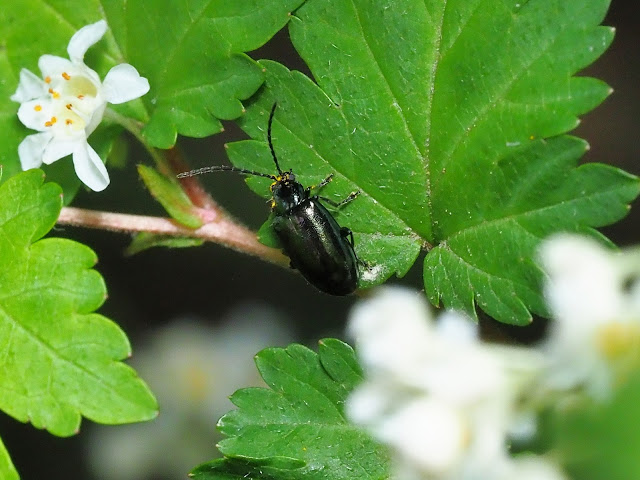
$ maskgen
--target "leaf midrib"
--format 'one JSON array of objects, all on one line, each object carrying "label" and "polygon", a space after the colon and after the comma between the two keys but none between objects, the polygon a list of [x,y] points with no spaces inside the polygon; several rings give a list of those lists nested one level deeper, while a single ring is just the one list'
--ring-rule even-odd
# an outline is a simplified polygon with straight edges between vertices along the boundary
[{"label": "leaf midrib", "polygon": [[[373,51],[369,42],[360,18],[359,12],[354,0],[350,0],[351,5],[360,31],[362,40],[376,69],[383,80],[388,93],[396,105],[400,106],[397,96],[393,90],[384,73],[376,56]],[[320,158],[334,169],[344,178],[356,186],[371,199],[375,200],[377,206],[381,207],[391,214],[391,217],[397,219],[404,227],[403,231],[407,230],[417,237],[422,238],[420,234],[407,224],[406,220],[402,218],[391,208],[378,198],[366,190],[356,181],[350,178],[318,154]],[[398,108],[399,115],[403,123],[405,133],[410,140],[417,158],[422,158],[422,155],[415,139],[408,125],[407,119],[403,113],[401,108]],[[327,26],[335,31],[335,26],[327,23]],[[349,124],[348,120],[343,116],[347,125]],[[406,235],[397,235],[401,237]]]},{"label": "leaf midrib", "polygon": [[435,94],[435,81],[439,64],[442,57],[440,50],[442,43],[442,33],[448,0],[443,0],[443,4],[442,13],[440,17],[440,23],[436,32],[437,44],[434,49],[435,57],[431,69],[431,78],[432,82],[428,89],[426,112],[425,113],[428,119],[427,124],[427,130],[425,133],[425,154],[423,160],[426,181],[425,190],[427,198],[427,207],[429,212],[430,218],[432,237],[437,231],[437,224],[435,221],[431,193],[431,175],[430,148],[433,119],[432,114],[433,102]]}]

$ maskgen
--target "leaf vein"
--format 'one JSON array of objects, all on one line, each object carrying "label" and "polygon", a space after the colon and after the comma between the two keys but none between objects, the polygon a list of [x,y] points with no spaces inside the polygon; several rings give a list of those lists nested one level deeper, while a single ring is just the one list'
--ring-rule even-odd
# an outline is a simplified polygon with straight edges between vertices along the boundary
[{"label": "leaf vein", "polygon": [[470,121],[466,122],[466,126],[461,125],[460,133],[449,151],[443,153],[442,169],[446,167],[462,144],[465,139],[469,138],[471,134],[497,105],[500,101],[504,100],[510,90],[521,77],[523,74],[527,73],[529,68],[537,61],[545,55],[553,46],[561,34],[566,30],[561,28],[556,34],[544,47],[540,48],[539,52],[521,65],[520,71],[515,74],[495,92],[493,100],[484,104]]}]

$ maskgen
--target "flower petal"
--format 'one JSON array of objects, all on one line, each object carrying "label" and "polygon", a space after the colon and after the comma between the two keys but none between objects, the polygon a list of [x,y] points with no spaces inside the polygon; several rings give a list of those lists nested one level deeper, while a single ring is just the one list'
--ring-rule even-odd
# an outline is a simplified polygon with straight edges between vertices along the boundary
[{"label": "flower petal", "polygon": [[28,136],[22,141],[18,147],[18,152],[23,170],[27,170],[39,167],[42,163],[43,153],[52,136],[50,132],[45,132],[43,133],[33,134]]},{"label": "flower petal", "polygon": [[73,65],[70,60],[52,55],[46,54],[39,57],[38,64],[39,68],[44,78],[48,77],[52,78],[66,71],[73,69]]},{"label": "flower petal", "polygon": [[46,83],[32,72],[23,68],[20,72],[19,84],[15,93],[10,97],[12,101],[22,103],[39,97],[45,94],[47,91]]},{"label": "flower petal", "polygon": [[147,93],[150,88],[148,80],[144,77],[141,77],[136,69],[129,64],[121,64],[112,68],[107,74],[103,83],[105,97],[108,102],[114,104],[120,104],[140,97]]},{"label": "flower petal", "polygon": [[424,397],[407,404],[391,414],[377,427],[376,437],[389,446],[401,456],[403,461],[413,465],[421,473],[422,478],[442,477],[453,470],[464,456],[468,441],[468,427],[465,423],[465,416],[446,403]]},{"label": "flower petal", "polygon": [[99,41],[104,35],[107,29],[107,24],[105,20],[101,20],[97,22],[83,27],[74,34],[70,40],[67,50],[70,59],[75,62],[82,62],[85,54],[89,47],[90,47]]},{"label": "flower petal", "polygon": [[87,142],[77,143],[73,155],[73,162],[76,173],[82,182],[94,191],[102,191],[107,187],[110,181],[108,173],[101,159],[92,147]]},{"label": "flower petal", "polygon": [[91,117],[85,128],[85,135],[88,137],[97,127],[101,122],[103,118],[104,112],[106,108],[106,102],[102,102],[94,107],[94,111],[92,112]]},{"label": "flower petal", "polygon": [[49,99],[43,98],[45,99],[34,99],[21,104],[18,110],[18,117],[22,124],[31,129],[39,131],[45,131],[48,127],[45,126],[45,122],[49,121],[53,115],[53,105]]},{"label": "flower petal", "polygon": [[73,153],[78,145],[86,144],[86,138],[83,134],[75,137],[68,137],[58,138],[54,135],[52,139],[44,150],[42,158],[42,162],[46,164],[50,164]]},{"label": "flower petal", "polygon": [[417,368],[423,353],[433,343],[433,326],[430,312],[424,299],[412,292],[399,288],[384,288],[368,301],[357,305],[352,314],[348,329],[351,336],[355,338],[358,345],[358,358],[366,370],[404,372]]},{"label": "flower petal", "polygon": [[562,234],[553,237],[544,243],[541,250],[541,257],[545,270],[549,276],[545,289],[545,296],[557,322],[570,324],[566,330],[569,335],[568,339],[575,339],[577,333],[581,333],[617,317],[622,308],[623,300],[621,285],[622,272],[614,259],[614,255],[593,240],[573,235]]},{"label": "flower petal", "polygon": [[498,480],[504,480],[518,478],[518,480],[567,480],[567,478],[558,466],[547,458],[531,454],[521,454],[511,462],[508,469],[504,472],[504,476],[498,477]]},{"label": "flower petal", "polygon": [[364,426],[375,426],[390,410],[394,405],[395,398],[390,394],[388,385],[381,382],[365,382],[353,391],[349,397],[345,405],[345,413],[349,420],[357,424]]}]

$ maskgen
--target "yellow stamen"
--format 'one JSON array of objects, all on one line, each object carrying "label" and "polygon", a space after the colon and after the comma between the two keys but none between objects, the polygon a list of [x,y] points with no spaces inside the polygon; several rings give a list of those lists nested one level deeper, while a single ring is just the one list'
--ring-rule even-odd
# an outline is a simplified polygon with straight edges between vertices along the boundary
[{"label": "yellow stamen", "polygon": [[71,78],[69,74],[65,72],[63,72],[62,75],[63,78],[68,81]]},{"label": "yellow stamen", "polygon": [[60,94],[52,89],[53,88],[49,88],[48,91],[53,97],[54,99],[58,99],[60,96]]},{"label": "yellow stamen", "polygon": [[38,112],[42,110],[42,106],[40,105],[35,105],[34,108],[34,110]]},{"label": "yellow stamen", "polygon": [[85,96],[81,94],[77,96],[78,99],[82,100],[84,97]]},{"label": "yellow stamen", "polygon": [[46,76],[44,80],[47,84],[51,83],[51,78],[52,77],[48,76],[47,77]]},{"label": "yellow stamen", "polygon": [[66,119],[65,122],[66,125],[70,125],[74,122],[70,119]]},{"label": "yellow stamen", "polygon": [[66,107],[68,110],[72,110],[72,104],[70,103],[66,105]]}]

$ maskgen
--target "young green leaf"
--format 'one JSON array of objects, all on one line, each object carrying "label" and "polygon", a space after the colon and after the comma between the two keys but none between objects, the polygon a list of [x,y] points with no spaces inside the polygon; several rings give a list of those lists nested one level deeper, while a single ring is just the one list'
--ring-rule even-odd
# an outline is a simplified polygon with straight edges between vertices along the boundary
[{"label": "young green leaf", "polygon": [[[271,61],[261,61],[267,71],[266,85],[239,123],[254,140],[230,144],[229,153],[233,164],[269,173],[275,169],[265,142],[267,115],[274,102],[278,103],[273,128],[273,142],[283,170],[291,167],[305,185],[315,184],[332,172],[335,180],[320,193],[336,201],[359,189],[360,197],[335,213],[339,223],[353,229],[358,257],[368,262],[360,285],[379,284],[393,274],[404,275],[422,250],[426,251],[424,285],[431,302],[475,314],[476,305],[500,321],[524,325],[531,320],[531,312],[546,314],[539,289],[541,274],[534,254],[542,238],[559,230],[597,235],[593,229],[621,219],[639,190],[638,179],[619,170],[596,164],[575,168],[587,144],[563,134],[578,125],[577,116],[595,108],[611,91],[600,80],[572,75],[598,58],[611,42],[614,30],[599,26],[606,12],[609,0],[371,1],[314,0],[301,6],[289,26],[293,44],[308,65],[316,82]],[[251,178],[248,183],[255,191],[268,196],[266,181]]]},{"label": "young green leaf", "polygon": [[219,422],[219,428],[228,438],[220,442],[219,447],[225,458],[201,466],[192,474],[200,480],[246,478],[299,479],[383,479],[389,476],[386,453],[364,433],[345,420],[343,409],[345,399],[362,377],[362,373],[349,346],[337,340],[327,339],[321,341],[318,355],[302,345],[291,345],[285,349],[273,348],[264,350],[255,357],[258,370],[270,388],[248,388],[237,391],[230,399],[239,409],[226,414]]},{"label": "young green leaf", "polygon": [[161,235],[157,235],[145,232],[143,232],[135,235],[131,243],[125,251],[125,255],[134,255],[148,249],[156,247],[175,248],[182,248],[198,246],[202,245],[204,241],[202,239],[181,237],[177,237]]},{"label": "young green leaf", "polygon": [[156,401],[147,387],[128,366],[120,362],[132,353],[125,335],[116,324],[94,312],[106,298],[104,280],[92,267],[97,257],[88,247],[66,239],[51,238],[41,239],[55,223],[61,207],[61,190],[53,183],[43,184],[43,173],[39,170],[31,170],[15,176],[0,186],[0,345],[2,374],[0,378],[0,408],[11,416],[60,436],[67,436],[77,433],[82,416],[101,423],[122,423],[153,419],[157,413]]},{"label": "young green leaf", "polygon": [[194,229],[202,226],[203,222],[195,210],[195,207],[186,194],[179,186],[176,179],[169,179],[158,172],[153,168],[143,165],[138,165],[138,173],[153,196],[165,209],[173,218],[183,225]]},{"label": "young green leaf", "polygon": [[0,439],[0,478],[7,480],[19,480],[19,476],[2,441]]}]

